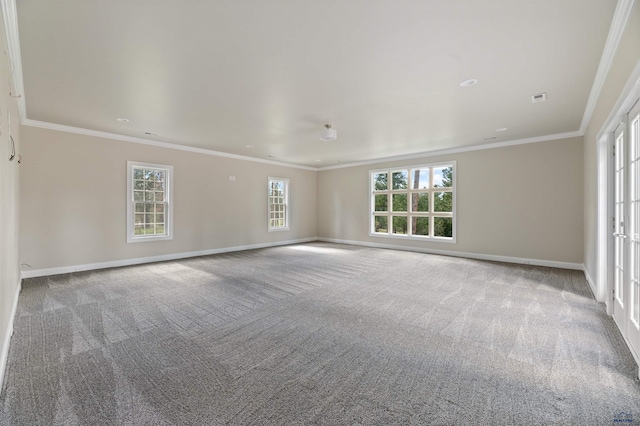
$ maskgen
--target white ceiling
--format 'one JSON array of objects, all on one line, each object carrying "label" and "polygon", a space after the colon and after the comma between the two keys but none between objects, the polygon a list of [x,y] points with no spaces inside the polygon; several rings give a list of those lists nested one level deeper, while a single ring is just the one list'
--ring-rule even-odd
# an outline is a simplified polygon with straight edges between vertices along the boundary
[{"label": "white ceiling", "polygon": [[[394,156],[579,132],[616,7],[616,0],[273,0],[269,1],[123,0],[17,0],[17,10],[26,119],[139,138],[312,167],[322,167]],[[325,123],[331,123],[338,132],[337,141],[321,142],[319,137]],[[532,104],[530,96],[544,91],[549,95],[547,102]],[[464,89],[459,83],[472,77],[480,82]],[[129,118],[129,123],[115,121],[120,117]],[[159,136],[144,136],[145,130]]]}]

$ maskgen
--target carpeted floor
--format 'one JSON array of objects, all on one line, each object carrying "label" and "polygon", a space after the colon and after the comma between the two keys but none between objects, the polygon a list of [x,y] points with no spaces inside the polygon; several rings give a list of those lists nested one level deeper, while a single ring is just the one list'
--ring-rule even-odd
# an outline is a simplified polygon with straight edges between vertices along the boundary
[{"label": "carpeted floor", "polygon": [[594,299],[581,272],[322,243],[311,243],[189,259],[185,260],[24,280],[4,384],[0,398],[0,425],[210,425],[225,424],[284,425],[307,424],[354,424],[531,425],[538,424],[605,425],[621,420],[640,421],[640,385],[635,377],[637,367],[612,320]]}]

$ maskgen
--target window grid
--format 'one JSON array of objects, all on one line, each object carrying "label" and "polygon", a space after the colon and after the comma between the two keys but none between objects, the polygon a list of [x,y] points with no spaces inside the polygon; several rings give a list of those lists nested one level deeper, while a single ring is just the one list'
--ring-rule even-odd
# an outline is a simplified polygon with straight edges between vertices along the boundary
[{"label": "window grid", "polygon": [[413,166],[405,168],[380,171],[372,171],[370,175],[372,191],[371,206],[372,217],[371,222],[371,235],[388,235],[421,238],[432,238],[453,240],[454,214],[453,198],[454,186],[454,163],[425,166]]},{"label": "window grid", "polygon": [[166,235],[165,217],[166,207],[166,170],[147,168],[139,168],[133,167],[133,199],[135,216],[134,219],[134,236],[140,236],[145,235],[149,236],[160,235]]},{"label": "window grid", "polygon": [[172,239],[172,232],[171,183],[173,166],[169,166],[128,161],[127,165],[128,169],[127,212],[127,241],[130,242]]},{"label": "window grid", "polygon": [[269,178],[268,198],[269,208],[269,215],[268,224],[269,230],[286,230],[289,228],[288,217],[288,179],[273,178]]},{"label": "window grid", "polygon": [[615,141],[615,192],[614,196],[615,210],[614,227],[616,236],[615,241],[615,267],[614,276],[615,296],[620,306],[624,307],[624,266],[625,246],[623,236],[625,233],[624,225],[625,195],[625,167],[624,144],[624,131],[620,131],[616,136]]}]

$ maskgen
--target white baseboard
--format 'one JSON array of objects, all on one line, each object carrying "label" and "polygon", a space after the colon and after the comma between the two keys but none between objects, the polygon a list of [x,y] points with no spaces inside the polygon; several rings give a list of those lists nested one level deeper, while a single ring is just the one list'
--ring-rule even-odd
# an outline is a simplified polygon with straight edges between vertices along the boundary
[{"label": "white baseboard", "polygon": [[21,280],[17,286],[16,292],[14,298],[9,321],[4,340],[0,349],[0,393],[3,388],[3,383],[6,366],[8,361],[9,349],[11,338],[13,334],[14,328],[14,321],[17,309],[19,297],[21,290]]},{"label": "white baseboard", "polygon": [[320,237],[316,240],[321,241],[378,248],[409,251],[448,256],[509,263],[530,265],[551,267],[575,270],[583,270],[583,265],[579,263],[564,262],[545,260],[521,258],[505,256],[484,254],[432,249],[419,247],[411,247],[396,245],[385,244],[357,241],[336,239]]},{"label": "white baseboard", "polygon": [[595,299],[598,300],[596,288],[595,283],[591,277],[585,265],[583,263],[582,265],[582,269],[585,275],[586,281],[588,282],[589,286],[590,287]]},{"label": "white baseboard", "polygon": [[126,266],[187,258],[238,251],[255,249],[272,247],[316,241],[316,237],[300,239],[240,246],[219,248],[200,251],[178,253],[140,258],[127,259],[88,264],[76,265],[44,269],[26,270],[22,271],[22,278],[31,278],[35,277],[56,275],[76,272]]}]

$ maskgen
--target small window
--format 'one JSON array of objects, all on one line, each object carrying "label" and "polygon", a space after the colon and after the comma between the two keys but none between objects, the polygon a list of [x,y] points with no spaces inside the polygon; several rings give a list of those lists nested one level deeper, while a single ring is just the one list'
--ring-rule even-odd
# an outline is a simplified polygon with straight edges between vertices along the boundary
[{"label": "small window", "polygon": [[281,178],[272,178],[270,177],[268,181],[268,231],[289,230],[289,206],[288,202],[289,180]]},{"label": "small window", "polygon": [[389,236],[393,237],[455,242],[455,162],[441,164],[413,166],[404,168],[370,171],[371,192],[370,234],[374,236]]},{"label": "small window", "polygon": [[127,193],[127,242],[151,241],[172,239],[173,234],[172,225],[172,177],[173,170],[172,166],[143,163],[129,161],[127,179],[128,184]]}]

